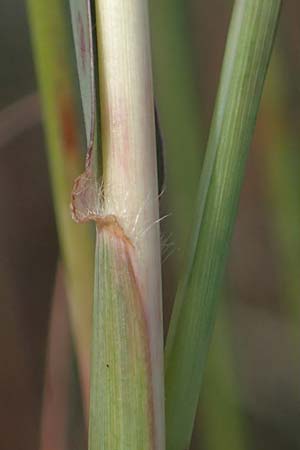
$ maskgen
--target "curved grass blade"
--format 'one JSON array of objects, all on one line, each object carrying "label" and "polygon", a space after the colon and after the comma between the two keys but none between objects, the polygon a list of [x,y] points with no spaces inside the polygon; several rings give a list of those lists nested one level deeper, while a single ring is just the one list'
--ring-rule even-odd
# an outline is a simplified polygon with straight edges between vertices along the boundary
[{"label": "curved grass blade", "polygon": [[217,100],[205,159],[199,186],[198,215],[190,245],[190,252],[186,271],[178,289],[167,340],[165,362],[167,441],[167,450],[185,450],[189,445],[215,315],[219,291],[236,214],[246,159],[252,136],[266,72],[272,48],[280,7],[280,0],[265,0],[241,1],[237,0],[234,7],[225,54]]}]

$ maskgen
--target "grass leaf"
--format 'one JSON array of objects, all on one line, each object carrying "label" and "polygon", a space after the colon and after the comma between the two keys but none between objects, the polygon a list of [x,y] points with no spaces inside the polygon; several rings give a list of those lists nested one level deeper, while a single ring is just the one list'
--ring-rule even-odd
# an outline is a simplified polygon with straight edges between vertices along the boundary
[{"label": "grass leaf", "polygon": [[70,5],[72,25],[73,34],[79,80],[80,90],[83,109],[87,143],[87,148],[90,149],[94,143],[96,106],[95,89],[94,56],[94,51],[92,27],[91,9],[90,0],[70,0]]},{"label": "grass leaf", "polygon": [[216,306],[237,210],[239,195],[243,177],[245,164],[252,136],[266,72],[272,48],[281,2],[277,0],[264,0],[242,1],[236,0],[234,8],[226,48],[219,89],[203,168],[200,180],[197,218],[190,246],[188,264],[177,293],[166,345],[166,400],[167,450],[185,450],[189,445],[208,349],[216,312]]}]

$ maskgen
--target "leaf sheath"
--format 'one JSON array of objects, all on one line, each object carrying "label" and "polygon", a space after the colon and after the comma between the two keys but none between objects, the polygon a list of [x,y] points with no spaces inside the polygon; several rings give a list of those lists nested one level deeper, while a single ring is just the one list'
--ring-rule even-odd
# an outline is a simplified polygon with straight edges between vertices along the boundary
[{"label": "leaf sheath", "polygon": [[153,448],[153,410],[151,386],[150,357],[148,325],[143,304],[142,292],[135,271],[134,265],[135,251],[132,245],[124,235],[116,221],[97,230],[95,286],[94,304],[93,365],[91,383],[91,392],[89,448],[95,450],[100,448],[121,450],[126,449],[136,450]]}]

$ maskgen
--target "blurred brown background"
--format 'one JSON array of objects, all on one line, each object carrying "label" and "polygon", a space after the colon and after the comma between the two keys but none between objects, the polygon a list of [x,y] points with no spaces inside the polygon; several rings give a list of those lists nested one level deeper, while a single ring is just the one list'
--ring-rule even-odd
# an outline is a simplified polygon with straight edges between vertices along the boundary
[{"label": "blurred brown background", "polygon": [[[206,392],[212,392],[226,412],[226,403],[234,399],[245,441],[243,448],[262,450],[292,450],[300,448],[299,422],[300,418],[300,354],[299,350],[300,272],[300,60],[300,4],[295,0],[284,3],[274,52],[247,170],[227,275],[222,311],[225,310],[231,367],[227,370],[208,371],[199,407],[193,442],[194,449],[221,449],[220,443],[213,445],[211,438],[204,438],[213,418],[206,406]],[[34,450],[39,448],[39,424],[44,373],[47,331],[50,307],[58,258],[58,244],[52,205],[43,133],[41,124],[25,6],[22,0],[1,0],[0,24],[1,81],[0,86],[0,218],[0,311],[0,450]],[[185,7],[186,21],[201,111],[203,142],[207,139],[229,22],[232,2],[219,0],[205,1],[188,0]],[[176,285],[172,280],[172,270],[178,249],[175,242],[175,250],[163,267],[166,292],[165,316],[167,322]],[[230,378],[225,389],[217,388],[229,374]],[[214,433],[218,433],[220,422],[214,425]]]}]

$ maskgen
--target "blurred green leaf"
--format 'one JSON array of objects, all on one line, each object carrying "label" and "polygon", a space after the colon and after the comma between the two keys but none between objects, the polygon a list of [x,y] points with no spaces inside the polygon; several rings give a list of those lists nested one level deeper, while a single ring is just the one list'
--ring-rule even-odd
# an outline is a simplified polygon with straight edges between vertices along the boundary
[{"label": "blurred green leaf", "polygon": [[87,227],[79,227],[73,222],[70,212],[71,191],[75,177],[83,170],[83,129],[80,125],[79,99],[76,88],[74,62],[72,56],[71,33],[70,17],[64,0],[53,0],[50,7],[46,0],[28,0],[28,9],[36,69],[37,73],[42,104],[44,123],[48,147],[48,156],[56,218],[62,255],[63,259],[68,293],[73,334],[80,367],[80,375],[84,397],[84,406],[87,410],[89,390],[90,347],[91,333],[92,299],[93,261],[92,250],[92,237]]}]

